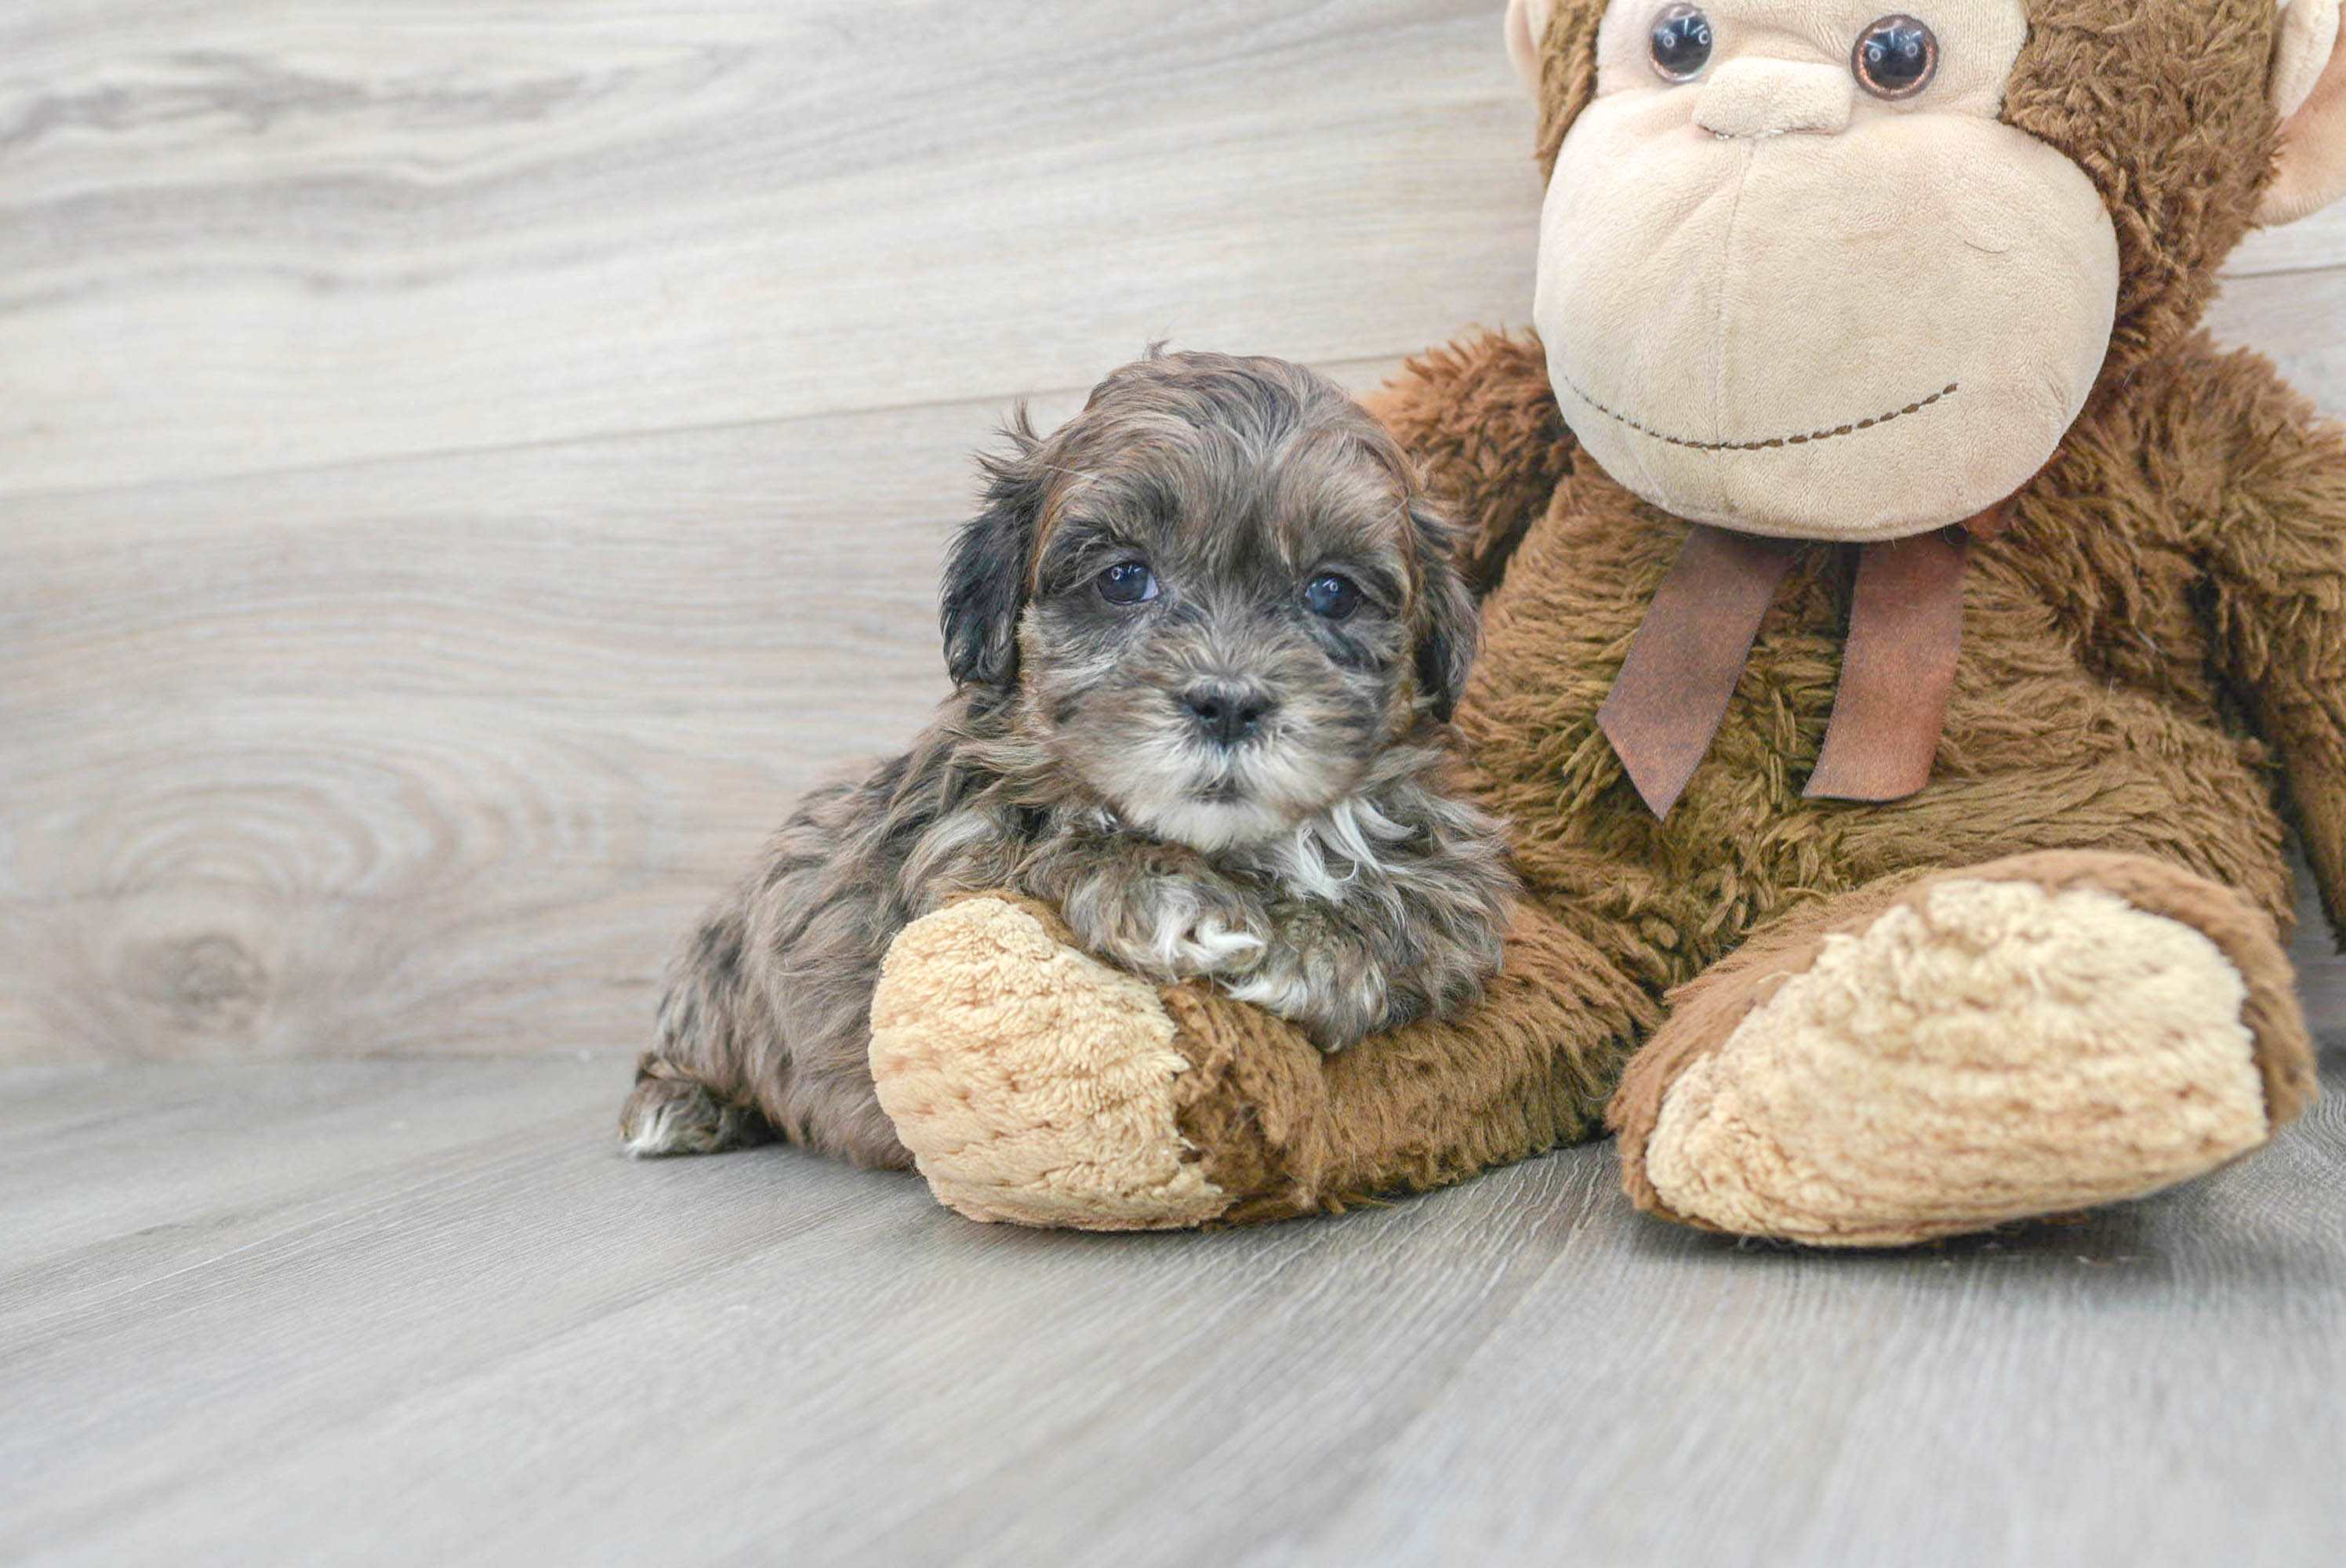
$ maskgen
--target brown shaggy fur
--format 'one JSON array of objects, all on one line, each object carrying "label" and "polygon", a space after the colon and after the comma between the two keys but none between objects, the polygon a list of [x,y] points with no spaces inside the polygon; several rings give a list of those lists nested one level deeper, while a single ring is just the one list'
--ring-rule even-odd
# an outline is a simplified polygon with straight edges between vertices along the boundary
[{"label": "brown shaggy fur", "polygon": [[[1631,1165],[1685,1049],[1708,1047],[1750,1001],[1711,1006],[1752,965],[1862,921],[1933,873],[1952,870],[2101,887],[2208,932],[2243,971],[2273,1120],[2291,1115],[2310,1086],[2310,1054],[2278,938],[2290,919],[2284,820],[2300,831],[2335,924],[2346,911],[2346,442],[2253,354],[2221,351],[2193,330],[2270,175],[2277,127],[2261,95],[2277,27],[2272,0],[2033,0],[2031,37],[2011,87],[2005,119],[2067,153],[2097,183],[2117,222],[2125,271],[2117,329],[2096,396],[2055,461],[2022,495],[2012,531],[1978,546],[1967,582],[1964,658],[1931,786],[1891,806],[1803,799],[1834,697],[1852,568],[1845,552],[1817,546],[1795,567],[1767,621],[1710,755],[1666,822],[1643,809],[1595,718],[1686,528],[1572,456],[1535,341],[1482,336],[1416,362],[1381,410],[1473,531],[1471,566],[1486,585],[1485,653],[1459,714],[1485,801],[1517,823],[1519,864],[1535,903],[1518,919],[1505,980],[1464,1018],[1372,1040],[1323,1067],[1275,1023],[1191,989],[1172,997],[1195,1072],[1182,1079],[1183,1127],[1248,1219],[1332,1207],[1380,1190],[1433,1186],[1596,1130],[1602,1096],[1673,1004],[1680,1011],[1614,1107]],[[1597,0],[1564,0],[1545,38],[1540,156],[1547,163],[1594,88]]]},{"label": "brown shaggy fur", "polygon": [[781,1135],[869,1165],[909,1161],[878,1101],[866,1060],[872,990],[895,932],[960,894],[1005,888],[1046,902],[1090,952],[1161,981],[1201,976],[1293,1022],[1323,1049],[1465,1007],[1497,964],[1515,885],[1499,825],[1456,794],[1443,735],[1476,641],[1474,606],[1452,563],[1453,539],[1386,433],[1324,378],[1280,361],[1154,355],[1103,382],[1082,413],[1047,439],[1014,425],[1015,455],[989,464],[988,507],[961,532],[947,575],[943,626],[959,691],[911,751],[865,778],[814,791],[682,949],[620,1130],[638,1155],[708,1153]]}]

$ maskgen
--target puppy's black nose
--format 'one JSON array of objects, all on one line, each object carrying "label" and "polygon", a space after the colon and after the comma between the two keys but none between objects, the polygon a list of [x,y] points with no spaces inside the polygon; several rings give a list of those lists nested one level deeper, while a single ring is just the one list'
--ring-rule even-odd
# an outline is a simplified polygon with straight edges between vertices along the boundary
[{"label": "puppy's black nose", "polygon": [[1197,686],[1182,693],[1179,702],[1207,734],[1224,746],[1233,745],[1253,735],[1275,705],[1271,698],[1258,689],[1224,684]]}]

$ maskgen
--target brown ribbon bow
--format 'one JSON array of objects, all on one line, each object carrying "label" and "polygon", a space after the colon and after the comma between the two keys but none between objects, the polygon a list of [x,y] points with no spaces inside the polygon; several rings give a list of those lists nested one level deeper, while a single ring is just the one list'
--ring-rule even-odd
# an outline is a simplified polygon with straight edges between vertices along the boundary
[{"label": "brown ribbon bow", "polygon": [[[2006,525],[2014,504],[2008,501],[1962,525],[1909,538],[1861,546],[1841,675],[1821,758],[1803,793],[1809,798],[1886,802],[1913,795],[1928,782],[1953,687],[1962,640],[1963,582],[1972,537],[1990,537]],[[1781,580],[1808,541],[1766,539],[1697,524],[1649,608],[1597,719],[1640,795],[1658,817],[1668,817],[1710,747]]]}]

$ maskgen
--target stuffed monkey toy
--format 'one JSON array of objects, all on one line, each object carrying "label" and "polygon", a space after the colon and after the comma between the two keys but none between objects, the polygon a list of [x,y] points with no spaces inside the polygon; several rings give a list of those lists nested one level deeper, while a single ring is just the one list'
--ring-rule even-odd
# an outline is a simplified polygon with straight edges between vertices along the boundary
[{"label": "stuffed monkey toy", "polygon": [[1539,157],[1549,174],[1532,337],[1478,336],[1416,361],[1377,406],[1466,524],[1486,647],[1456,722],[1480,797],[1513,821],[1526,893],[1501,974],[1473,1010],[1322,1055],[1285,1023],[1198,985],[1156,989],[1076,952],[1048,911],[1001,898],[960,902],[900,934],[874,1004],[872,1060],[883,1104],[938,1197],[974,1217],[1106,1229],[1280,1218],[1450,1181],[1611,1127],[1637,1207],[1681,1224],[1816,1245],[1899,1245],[2150,1194],[2255,1150],[2313,1094],[2314,1060],[2281,941],[2293,906],[2284,824],[2299,832],[2334,925],[2346,914],[2346,441],[2255,355],[2219,349],[2197,329],[2224,260],[2251,227],[2300,218],[2346,188],[2346,69],[2338,0],[1513,0],[1506,36],[1540,106]]}]

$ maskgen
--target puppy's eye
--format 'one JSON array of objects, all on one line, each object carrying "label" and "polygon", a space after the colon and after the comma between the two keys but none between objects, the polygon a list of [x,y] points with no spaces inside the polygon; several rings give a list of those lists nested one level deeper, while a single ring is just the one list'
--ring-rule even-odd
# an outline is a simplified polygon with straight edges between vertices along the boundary
[{"label": "puppy's eye", "polygon": [[1306,606],[1314,614],[1331,620],[1341,621],[1352,616],[1359,606],[1362,597],[1361,590],[1352,581],[1342,575],[1331,573],[1320,575],[1307,584],[1304,593]]},{"label": "puppy's eye", "polygon": [[1102,599],[1113,605],[1127,606],[1152,601],[1160,595],[1158,582],[1148,566],[1137,562],[1126,562],[1107,567],[1094,581]]}]

